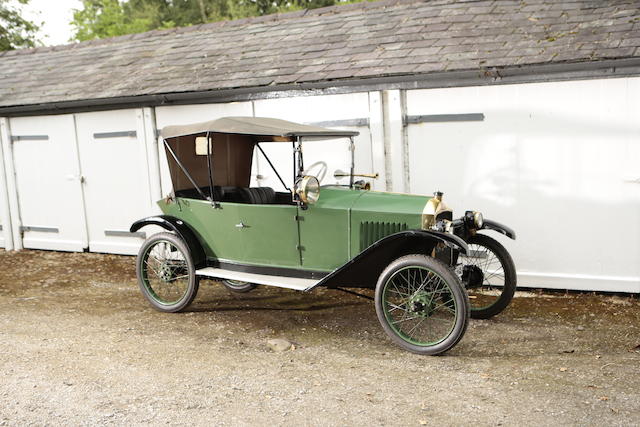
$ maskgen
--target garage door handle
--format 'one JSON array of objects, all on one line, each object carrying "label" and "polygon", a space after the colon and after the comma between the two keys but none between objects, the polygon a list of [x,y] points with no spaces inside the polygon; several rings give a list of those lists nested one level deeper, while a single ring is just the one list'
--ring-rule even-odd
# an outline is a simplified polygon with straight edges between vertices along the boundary
[{"label": "garage door handle", "polygon": [[626,183],[631,183],[640,184],[640,176],[639,178],[632,179],[634,178],[626,179],[623,181]]},{"label": "garage door handle", "polygon": [[81,183],[85,183],[85,177],[81,175],[68,175],[67,174],[66,179],[70,181],[74,181],[76,180],[80,182]]},{"label": "garage door handle", "polygon": [[241,223],[235,225],[236,228],[247,228],[249,227],[242,222],[239,222]]}]

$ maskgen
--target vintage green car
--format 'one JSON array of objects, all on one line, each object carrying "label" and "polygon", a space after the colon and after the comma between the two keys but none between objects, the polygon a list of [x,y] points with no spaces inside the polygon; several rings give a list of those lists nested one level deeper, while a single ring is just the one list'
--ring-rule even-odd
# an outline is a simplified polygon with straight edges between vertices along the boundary
[{"label": "vintage green car", "polygon": [[[371,191],[367,182],[355,180],[354,166],[354,138],[358,132],[329,129],[268,118],[227,117],[193,125],[165,127],[162,132],[174,193],[158,203],[164,214],[139,220],[131,226],[131,233],[149,225],[159,226],[169,231],[152,235],[143,244],[137,257],[137,275],[142,293],[157,310],[174,313],[185,309],[196,296],[201,278],[214,278],[234,292],[248,292],[257,285],[268,285],[306,291],[322,286],[343,290],[347,288],[375,288],[375,309],[382,327],[395,343],[410,351],[421,354],[439,354],[453,347],[464,336],[469,316],[487,318],[503,310],[512,298],[516,283],[515,267],[508,253],[498,242],[476,231],[490,228],[515,239],[515,234],[509,228],[483,218],[479,212],[469,211],[455,221],[438,192],[432,197]],[[303,142],[311,140],[328,144],[339,138],[348,138],[351,154],[351,168],[348,185],[319,185],[328,168],[322,160],[313,164],[318,173],[315,177],[303,165]],[[262,144],[288,144],[291,148],[294,187],[289,188],[266,154]],[[265,158],[283,185],[282,192],[266,187],[250,187],[252,161],[255,150]]]}]

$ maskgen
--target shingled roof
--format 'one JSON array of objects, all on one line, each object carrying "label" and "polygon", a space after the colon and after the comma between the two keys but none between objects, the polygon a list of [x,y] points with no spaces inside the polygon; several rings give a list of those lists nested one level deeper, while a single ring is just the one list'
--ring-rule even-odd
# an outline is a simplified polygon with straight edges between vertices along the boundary
[{"label": "shingled roof", "polygon": [[106,101],[114,98],[228,90],[258,90],[313,86],[317,82],[339,85],[349,81],[386,76],[405,76],[408,81],[418,76],[465,70],[485,72],[533,64],[583,63],[613,59],[640,57],[640,0],[579,1],[529,0],[523,1],[387,0],[360,3],[167,30],[162,30],[62,46],[0,52],[0,110],[13,106],[60,104],[83,100]]}]

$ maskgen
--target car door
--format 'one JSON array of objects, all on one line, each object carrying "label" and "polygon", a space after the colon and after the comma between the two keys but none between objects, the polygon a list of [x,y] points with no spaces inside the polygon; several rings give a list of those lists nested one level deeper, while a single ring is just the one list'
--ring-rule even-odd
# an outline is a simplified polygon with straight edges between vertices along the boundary
[{"label": "car door", "polygon": [[344,187],[322,187],[318,202],[298,211],[302,265],[305,270],[331,271],[347,262],[351,258],[350,237],[350,209],[354,202],[362,194]]},{"label": "car door", "polygon": [[236,225],[243,243],[243,252],[240,261],[246,264],[290,268],[300,268],[301,263],[300,258],[298,230],[296,219],[297,209],[296,205],[272,204],[237,204],[237,212],[239,220]]},{"label": "car door", "polygon": [[220,203],[217,208],[208,201],[202,200],[180,198],[174,203],[162,206],[164,213],[180,219],[186,223],[198,237],[205,250],[207,257],[223,262],[236,262],[242,259],[244,251],[241,232],[236,226],[239,221],[237,203]]}]

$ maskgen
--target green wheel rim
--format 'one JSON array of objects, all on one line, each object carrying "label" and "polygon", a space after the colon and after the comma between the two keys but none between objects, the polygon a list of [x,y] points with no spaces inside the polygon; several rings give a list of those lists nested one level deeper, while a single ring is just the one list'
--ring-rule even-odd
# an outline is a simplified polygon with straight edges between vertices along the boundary
[{"label": "green wheel rim", "polygon": [[248,284],[248,282],[230,279],[225,279],[226,282],[233,287],[240,287],[244,286]]},{"label": "green wheel rim", "polygon": [[185,255],[181,249],[168,240],[158,240],[148,247],[143,255],[141,268],[142,274],[143,284],[148,293],[158,304],[170,306],[178,303],[187,295],[190,280],[188,264]]},{"label": "green wheel rim", "polygon": [[429,268],[418,266],[408,266],[395,271],[384,285],[382,293],[382,307],[385,318],[389,326],[400,338],[411,344],[424,347],[435,345],[443,341],[450,335],[454,328],[458,317],[458,307],[449,284],[438,274]]},{"label": "green wheel rim", "polygon": [[498,302],[505,287],[505,270],[499,257],[490,249],[480,244],[472,243],[468,245],[468,250],[467,254],[461,254],[459,260],[463,268],[468,265],[482,270],[482,283],[469,284],[463,281],[463,284],[467,290],[472,311],[487,310]]}]

